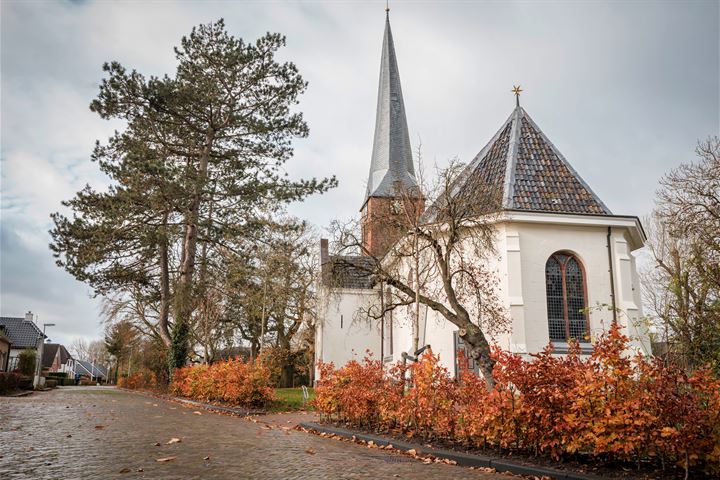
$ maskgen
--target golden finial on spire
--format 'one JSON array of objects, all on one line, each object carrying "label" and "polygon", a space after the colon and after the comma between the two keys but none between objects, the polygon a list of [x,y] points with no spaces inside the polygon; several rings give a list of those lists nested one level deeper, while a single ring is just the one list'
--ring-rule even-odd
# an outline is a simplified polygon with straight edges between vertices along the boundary
[{"label": "golden finial on spire", "polygon": [[386,14],[389,14],[390,9],[389,6],[389,0],[386,0],[386,6],[385,10]]},{"label": "golden finial on spire", "polygon": [[520,94],[523,90],[520,87],[520,85],[517,85],[512,87],[514,88],[510,91],[515,94],[516,98],[516,106],[519,106],[519,98]]}]

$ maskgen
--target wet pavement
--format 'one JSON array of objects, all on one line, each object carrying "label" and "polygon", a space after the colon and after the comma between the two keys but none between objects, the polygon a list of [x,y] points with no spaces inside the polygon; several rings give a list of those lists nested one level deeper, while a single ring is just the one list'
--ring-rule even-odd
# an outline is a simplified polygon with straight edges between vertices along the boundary
[{"label": "wet pavement", "polygon": [[123,478],[176,479],[308,479],[398,478],[431,480],[438,479],[510,479],[518,477],[486,473],[457,466],[434,464],[426,465],[409,457],[291,430],[288,426],[301,419],[296,413],[267,423],[260,416],[256,423],[246,419],[218,414],[139,394],[108,388],[84,387],[66,387],[21,398],[0,397],[0,479],[104,479]]}]

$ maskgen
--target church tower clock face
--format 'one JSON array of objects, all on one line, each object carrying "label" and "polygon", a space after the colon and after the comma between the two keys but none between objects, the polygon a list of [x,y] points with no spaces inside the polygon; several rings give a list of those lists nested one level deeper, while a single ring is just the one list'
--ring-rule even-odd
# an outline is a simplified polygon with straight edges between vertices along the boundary
[{"label": "church tower clock face", "polygon": [[399,199],[394,199],[391,204],[391,211],[392,213],[397,215],[403,212],[403,202]]}]

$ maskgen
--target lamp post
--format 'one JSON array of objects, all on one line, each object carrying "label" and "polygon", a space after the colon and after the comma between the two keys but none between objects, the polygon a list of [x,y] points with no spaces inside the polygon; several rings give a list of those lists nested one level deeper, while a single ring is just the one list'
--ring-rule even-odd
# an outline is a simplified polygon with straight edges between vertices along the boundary
[{"label": "lamp post", "polygon": [[33,384],[35,389],[40,385],[40,381],[42,369],[42,355],[43,357],[45,338],[46,338],[45,331],[47,327],[51,327],[56,325],[53,323],[43,323],[43,332],[40,338],[40,344],[38,350],[36,365],[36,370]]}]

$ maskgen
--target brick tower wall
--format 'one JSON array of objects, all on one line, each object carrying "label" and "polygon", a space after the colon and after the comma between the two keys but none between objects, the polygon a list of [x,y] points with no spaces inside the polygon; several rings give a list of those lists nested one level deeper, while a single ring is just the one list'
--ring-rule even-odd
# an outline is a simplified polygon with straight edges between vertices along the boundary
[{"label": "brick tower wall", "polygon": [[362,212],[363,216],[361,221],[363,245],[370,255],[378,258],[384,256],[393,244],[411,228],[414,219],[418,218],[424,211],[424,199],[420,198],[412,199],[405,199],[399,211],[396,205],[397,199],[389,197],[369,197]]}]

